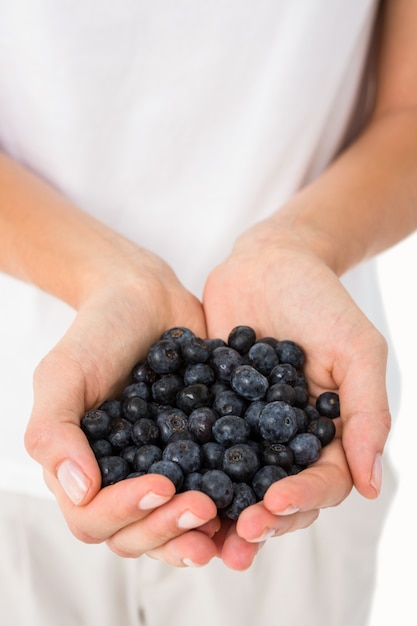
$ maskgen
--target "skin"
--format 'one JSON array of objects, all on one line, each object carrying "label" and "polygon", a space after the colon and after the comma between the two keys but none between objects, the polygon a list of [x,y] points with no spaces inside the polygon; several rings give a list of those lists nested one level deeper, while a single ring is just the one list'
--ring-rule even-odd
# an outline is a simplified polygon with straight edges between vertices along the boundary
[{"label": "skin", "polygon": [[[88,543],[106,542],[111,550],[125,557],[151,556],[175,566],[203,565],[218,556],[233,570],[248,569],[266,538],[309,526],[318,516],[321,508],[337,505],[347,497],[353,486],[366,498],[377,498],[381,485],[381,457],[390,427],[390,414],[385,387],[387,342],[359,310],[338,279],[346,271],[404,238],[417,227],[417,42],[414,31],[417,5],[410,0],[387,1],[381,31],[378,84],[375,108],[363,133],[315,182],[295,196],[285,207],[238,238],[229,257],[208,276],[202,304],[187,291],[166,263],[87,215],[6,156],[0,156],[0,187],[3,193],[0,208],[0,269],[33,284],[67,302],[77,311],[76,319],[56,347],[41,361],[34,375],[34,405],[24,440],[29,454],[43,466],[46,483],[55,496],[72,533]],[[99,467],[79,426],[81,415],[118,391],[134,365],[165,329],[176,325],[189,326],[197,335],[226,338],[231,328],[240,323],[251,324],[259,335],[273,335],[297,340],[307,353],[306,370],[313,396],[330,389],[339,390],[342,408],[337,437],[324,451],[317,463],[301,474],[283,480],[269,488],[264,501],[246,510],[237,523],[220,522],[211,499],[195,491],[174,496],[172,484],[162,476],[144,476],[100,490]]]}]

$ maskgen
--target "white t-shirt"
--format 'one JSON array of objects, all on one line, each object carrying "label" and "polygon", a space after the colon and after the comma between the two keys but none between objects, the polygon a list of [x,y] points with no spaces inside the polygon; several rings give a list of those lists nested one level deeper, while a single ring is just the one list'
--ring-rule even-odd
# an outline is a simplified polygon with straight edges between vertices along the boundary
[{"label": "white t-shirt", "polygon": [[[228,253],[236,235],[281,206],[298,189],[319,174],[345,143],[355,118],[377,5],[376,0],[213,0],[209,2],[156,0],[151,3],[135,0],[77,2],[46,0],[12,0],[2,3],[0,27],[0,147],[41,176],[91,214],[165,258],[189,290],[200,296],[208,272]],[[35,365],[60,338],[75,314],[70,308],[32,287],[0,274],[0,412],[0,488],[46,495],[40,470],[23,449],[23,435],[32,404],[31,381]],[[373,267],[369,263],[345,278],[347,286],[365,312],[385,332]]]}]

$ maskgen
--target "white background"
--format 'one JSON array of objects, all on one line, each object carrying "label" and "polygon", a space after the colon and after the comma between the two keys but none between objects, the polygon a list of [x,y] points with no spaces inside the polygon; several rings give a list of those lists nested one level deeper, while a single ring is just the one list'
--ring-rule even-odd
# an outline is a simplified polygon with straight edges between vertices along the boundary
[{"label": "white background", "polygon": [[400,413],[390,437],[390,453],[395,465],[398,483],[397,494],[387,521],[380,546],[380,556],[376,594],[370,626],[381,626],[381,624],[399,623],[403,626],[417,626],[417,596],[415,563],[417,559],[417,518],[415,514],[417,467],[417,412],[416,408],[417,380],[417,305],[416,301],[417,283],[416,275],[417,265],[417,233],[407,239],[382,255],[379,260],[379,273],[391,334],[401,369],[402,381],[402,397]]}]

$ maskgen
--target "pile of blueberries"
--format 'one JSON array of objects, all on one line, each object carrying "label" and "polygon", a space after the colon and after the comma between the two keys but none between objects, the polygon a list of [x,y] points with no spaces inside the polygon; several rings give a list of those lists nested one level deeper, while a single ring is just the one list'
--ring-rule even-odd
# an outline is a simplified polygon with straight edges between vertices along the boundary
[{"label": "pile of blueberries", "polygon": [[128,478],[153,473],[163,474],[173,482],[177,491],[200,490],[212,498],[222,516],[235,520],[245,508],[261,500],[271,484],[289,475],[296,474],[318,459],[322,450],[335,436],[334,420],[340,413],[338,393],[325,391],[312,404],[303,368],[305,357],[303,350],[295,342],[268,337],[258,338],[251,327],[242,325],[231,330],[227,340],[201,338],[184,326],[168,329],[150,348],[145,359],[133,368],[131,380],[118,398],[107,400],[83,416],[81,426],[99,463],[103,487]]}]

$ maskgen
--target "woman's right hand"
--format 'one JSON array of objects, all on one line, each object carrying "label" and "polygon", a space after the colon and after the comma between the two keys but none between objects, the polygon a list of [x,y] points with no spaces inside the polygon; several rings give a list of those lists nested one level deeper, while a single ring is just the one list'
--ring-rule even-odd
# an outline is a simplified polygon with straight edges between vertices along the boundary
[{"label": "woman's right hand", "polygon": [[204,316],[201,305],[178,281],[171,269],[160,259],[145,251],[132,249],[132,255],[112,259],[102,273],[103,279],[81,304],[73,323],[61,340],[37,367],[34,378],[34,404],[25,439],[27,449],[32,457],[42,465],[46,483],[54,495],[73,534],[85,542],[107,542],[111,549],[122,556],[135,557],[155,549],[171,565],[206,564],[216,553],[216,547],[211,538],[219,527],[215,504],[202,493],[191,492],[174,495],[174,485],[166,478],[157,474],[129,479],[102,489],[99,467],[80,425],[83,414],[118,392],[126,382],[134,364],[144,357],[150,345],[168,328],[179,325],[191,328],[200,336],[206,336]]}]

